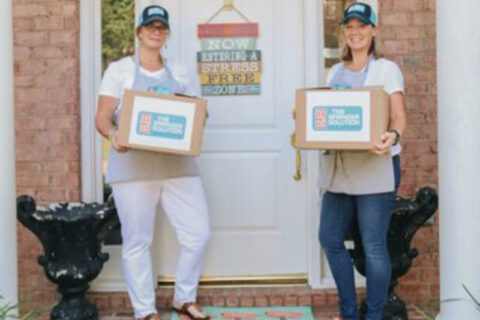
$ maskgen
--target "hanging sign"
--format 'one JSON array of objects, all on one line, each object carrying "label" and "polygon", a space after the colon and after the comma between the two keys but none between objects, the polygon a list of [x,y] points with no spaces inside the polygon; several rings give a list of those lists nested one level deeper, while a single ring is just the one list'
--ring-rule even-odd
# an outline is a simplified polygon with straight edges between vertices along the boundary
[{"label": "hanging sign", "polygon": [[257,49],[257,42],[259,35],[259,27],[258,23],[249,23],[198,24],[198,36],[200,40],[201,50],[197,55],[198,71],[200,75],[200,80],[203,96],[238,95],[259,95],[261,91],[260,89],[261,71],[261,51]]}]

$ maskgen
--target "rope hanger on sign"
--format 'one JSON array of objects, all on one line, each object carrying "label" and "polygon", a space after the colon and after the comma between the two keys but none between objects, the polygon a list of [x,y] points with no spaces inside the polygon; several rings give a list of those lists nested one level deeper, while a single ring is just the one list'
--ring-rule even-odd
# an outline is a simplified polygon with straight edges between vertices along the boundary
[{"label": "rope hanger on sign", "polygon": [[233,2],[235,1],[233,0],[224,0],[224,2],[223,6],[208,19],[205,24],[208,24],[222,12],[225,11],[234,11],[242,18],[246,21],[246,22],[251,23],[251,22],[241,11],[236,8]]}]

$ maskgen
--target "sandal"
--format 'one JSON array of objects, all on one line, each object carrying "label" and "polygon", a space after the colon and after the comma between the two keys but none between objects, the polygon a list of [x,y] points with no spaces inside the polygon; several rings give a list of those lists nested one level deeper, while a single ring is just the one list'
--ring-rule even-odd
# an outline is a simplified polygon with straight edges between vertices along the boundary
[{"label": "sandal", "polygon": [[173,310],[178,313],[181,314],[189,316],[192,320],[208,320],[211,318],[208,314],[202,317],[198,317],[194,314],[196,313],[200,313],[204,314],[201,310],[200,306],[194,302],[187,302],[182,304],[181,308],[172,307]]},{"label": "sandal", "polygon": [[153,313],[151,314],[150,314],[143,318],[143,320],[161,320],[161,319],[158,313]]}]

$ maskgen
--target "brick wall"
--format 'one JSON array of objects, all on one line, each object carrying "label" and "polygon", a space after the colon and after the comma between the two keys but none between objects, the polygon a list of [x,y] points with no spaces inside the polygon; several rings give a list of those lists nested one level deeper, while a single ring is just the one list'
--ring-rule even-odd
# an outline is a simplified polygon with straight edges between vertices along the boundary
[{"label": "brick wall", "polygon": [[[408,125],[406,135],[402,140],[403,150],[401,158],[402,164],[402,181],[400,189],[400,196],[412,196],[415,190],[425,185],[437,186],[438,181],[437,158],[437,114],[436,83],[435,0],[380,0],[380,30],[379,39],[381,50],[387,58],[393,60],[399,65],[403,72],[406,84],[406,103],[408,119]],[[422,228],[414,238],[414,246],[419,249],[420,255],[414,262],[413,267],[407,275],[400,280],[399,293],[411,301],[437,301],[439,296],[438,239],[438,223]]]},{"label": "brick wall", "polygon": [[[79,153],[80,144],[79,65],[79,14],[78,1],[70,0],[13,0],[14,32],[15,108],[16,142],[17,194],[33,195],[38,202],[68,201],[78,201],[80,196]],[[32,305],[51,303],[57,298],[55,288],[46,279],[35,258],[42,252],[38,240],[28,231],[20,225],[18,231],[19,275],[19,290],[22,309],[28,309]]]},{"label": "brick wall", "polygon": [[[79,151],[80,147],[79,62],[79,0],[13,0],[14,19],[16,126],[17,194],[32,194],[39,202],[64,201],[78,201],[80,197]],[[437,173],[435,55],[435,0],[380,0],[380,18],[381,24],[380,45],[385,56],[399,64],[405,75],[409,127],[403,140],[402,171],[403,178],[400,193],[405,196],[411,196],[416,189],[425,184],[437,184]],[[438,301],[438,225],[422,228],[414,242],[421,254],[415,261],[413,269],[401,280],[399,294],[411,302]],[[20,298],[24,310],[39,304],[43,305],[50,304],[58,298],[55,288],[46,279],[35,258],[41,253],[40,245],[30,232],[20,226],[18,234],[19,242],[19,274]],[[315,291],[300,289],[287,293],[277,290],[261,289],[252,291],[213,289],[200,292],[201,301],[221,305],[256,305],[285,303],[294,304],[335,305],[335,292]],[[128,299],[123,295],[92,295],[102,310],[128,306]],[[171,294],[165,293],[159,296],[159,305],[165,305]]]}]

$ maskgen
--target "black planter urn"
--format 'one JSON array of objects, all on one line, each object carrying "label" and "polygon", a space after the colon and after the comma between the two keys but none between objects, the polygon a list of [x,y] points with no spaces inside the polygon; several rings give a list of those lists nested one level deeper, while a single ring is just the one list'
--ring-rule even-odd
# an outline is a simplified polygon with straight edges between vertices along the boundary
[{"label": "black planter urn", "polygon": [[68,203],[57,203],[51,204],[47,207],[37,207],[33,198],[29,196],[19,196],[17,200],[17,216],[21,223],[35,234],[42,244],[45,253],[38,258],[38,262],[43,268],[48,279],[58,285],[58,290],[62,296],[61,301],[53,308],[50,319],[55,320],[91,320],[99,318],[96,306],[85,299],[85,294],[89,287],[89,283],[97,277],[102,269],[104,263],[108,258],[108,254],[101,252],[101,244],[111,229],[115,228],[119,224],[113,200],[104,204]]},{"label": "black planter urn", "polygon": [[[393,212],[387,238],[392,270],[388,301],[383,313],[383,320],[407,320],[408,316],[407,309],[404,302],[395,294],[394,290],[398,283],[398,279],[407,273],[411,266],[413,261],[419,254],[417,248],[411,248],[411,242],[418,229],[426,223],[434,214],[438,207],[438,197],[437,193],[433,188],[427,187],[423,187],[418,191],[413,199],[396,198],[394,211]],[[350,229],[350,235],[354,243],[354,249],[349,250],[357,270],[360,274],[365,275],[365,257],[358,225],[355,221]],[[366,310],[366,305],[364,300],[360,308],[361,319],[363,318]]]}]

